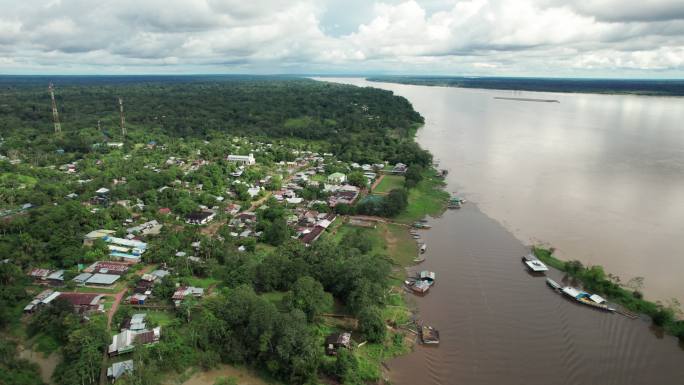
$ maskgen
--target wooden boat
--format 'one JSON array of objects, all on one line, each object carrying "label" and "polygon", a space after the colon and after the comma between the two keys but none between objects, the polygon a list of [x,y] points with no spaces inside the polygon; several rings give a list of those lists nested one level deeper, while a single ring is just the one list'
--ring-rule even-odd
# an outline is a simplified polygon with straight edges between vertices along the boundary
[{"label": "wooden boat", "polygon": [[550,278],[547,277],[546,280],[547,285],[551,287],[553,289],[558,291],[561,290],[562,286]]},{"label": "wooden boat", "polygon": [[420,245],[420,252],[421,254],[426,252],[426,247],[427,249],[426,243],[425,245],[424,243]]},{"label": "wooden boat", "polygon": [[414,239],[419,239],[421,238],[420,235],[416,234],[413,234],[412,237]]},{"label": "wooden boat", "polygon": [[414,263],[418,264],[423,262],[427,259],[423,256],[421,255],[419,256],[418,256],[414,259],[413,260]]},{"label": "wooden boat", "polygon": [[430,229],[431,227],[430,225],[422,222],[416,222],[411,225],[415,228],[422,229]]},{"label": "wooden boat", "polygon": [[409,279],[404,282],[404,283],[407,288],[417,294],[424,294],[428,292],[431,286],[428,282],[420,280],[413,279]]},{"label": "wooden boat", "polygon": [[602,310],[613,312],[615,309],[608,306],[606,300],[600,296],[596,294],[590,294],[578,289],[568,286],[561,288],[560,292],[565,295],[583,304]]},{"label": "wooden boat", "polygon": [[439,331],[430,326],[421,325],[418,328],[419,333],[423,344],[439,344],[440,340]]}]

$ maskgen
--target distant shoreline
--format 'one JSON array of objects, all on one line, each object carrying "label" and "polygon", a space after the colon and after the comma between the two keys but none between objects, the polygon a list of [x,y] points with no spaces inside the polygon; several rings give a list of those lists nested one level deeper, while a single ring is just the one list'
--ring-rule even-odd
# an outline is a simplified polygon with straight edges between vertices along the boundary
[{"label": "distant shoreline", "polygon": [[610,79],[569,79],[481,77],[476,78],[462,77],[375,76],[365,78],[370,82],[382,82],[411,85],[445,87],[498,90],[503,91],[520,91],[558,93],[575,93],[646,96],[675,97],[684,97],[684,80],[675,79],[667,80],[648,80]]}]

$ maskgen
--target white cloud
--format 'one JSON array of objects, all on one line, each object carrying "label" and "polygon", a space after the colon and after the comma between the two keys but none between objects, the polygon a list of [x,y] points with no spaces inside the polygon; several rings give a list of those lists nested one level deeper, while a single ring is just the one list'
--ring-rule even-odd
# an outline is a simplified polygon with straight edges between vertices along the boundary
[{"label": "white cloud", "polygon": [[[338,0],[300,0],[288,2],[273,0],[114,0],[96,3],[89,0],[22,1],[0,0],[0,72],[77,72],[81,69],[90,72],[153,72],[165,71],[220,72],[245,71],[272,72],[361,72],[372,71],[468,74],[530,74],[543,75],[641,72],[680,76],[684,73],[684,3],[680,0],[643,0],[628,7],[618,0],[516,0],[448,0],[416,1],[390,0],[368,6],[366,2]],[[329,33],[339,27],[335,14],[341,14],[339,21],[347,32]]]}]

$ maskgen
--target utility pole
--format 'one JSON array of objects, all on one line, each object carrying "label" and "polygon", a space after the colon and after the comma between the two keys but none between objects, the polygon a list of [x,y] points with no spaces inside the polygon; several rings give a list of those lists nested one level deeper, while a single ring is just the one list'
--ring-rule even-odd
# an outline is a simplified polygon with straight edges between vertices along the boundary
[{"label": "utility pole", "polygon": [[51,100],[51,105],[53,117],[54,129],[56,134],[62,133],[61,132],[61,125],[59,121],[58,111],[57,108],[54,93],[54,87],[52,82],[50,82],[49,85],[48,90],[50,94]]},{"label": "utility pole", "polygon": [[97,125],[98,132],[99,131],[101,131],[101,122],[98,118]]},{"label": "utility pole", "polygon": [[121,97],[118,98],[118,99],[120,111],[120,121],[122,136],[125,137],[127,132],[126,130],[125,123],[125,118],[124,114],[123,101]]}]

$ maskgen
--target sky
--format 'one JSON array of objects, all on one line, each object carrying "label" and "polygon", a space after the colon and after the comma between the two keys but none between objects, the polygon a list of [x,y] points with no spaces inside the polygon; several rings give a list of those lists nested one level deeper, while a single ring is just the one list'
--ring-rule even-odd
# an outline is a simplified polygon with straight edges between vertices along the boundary
[{"label": "sky", "polygon": [[301,74],[392,74],[427,75],[662,78],[684,78],[684,0],[388,0],[379,2],[359,0],[108,0],[0,0],[0,74],[198,74],[202,73]]}]

